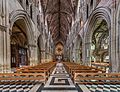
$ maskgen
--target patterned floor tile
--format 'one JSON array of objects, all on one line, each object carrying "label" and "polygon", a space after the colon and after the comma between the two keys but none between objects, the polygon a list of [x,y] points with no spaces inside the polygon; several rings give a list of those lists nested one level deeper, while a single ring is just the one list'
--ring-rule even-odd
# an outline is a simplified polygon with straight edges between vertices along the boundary
[{"label": "patterned floor tile", "polygon": [[[30,81],[32,82],[28,81],[12,81],[6,82],[8,81],[2,81],[2,83],[0,85],[0,92],[30,92],[30,90],[39,82],[37,81]],[[41,83],[40,82],[40,84],[41,84]]]},{"label": "patterned floor tile", "polygon": [[90,85],[84,84],[91,92],[120,92],[120,85],[116,84],[117,85],[108,84],[98,85],[100,84],[96,85],[92,85],[94,84]]},{"label": "patterned floor tile", "polygon": [[[63,65],[62,68],[60,67],[56,67],[53,72],[49,79],[48,80],[44,87],[43,87],[41,92],[78,92],[78,91],[73,83],[73,82],[70,77],[66,70],[65,69]],[[59,68],[61,68],[61,72],[59,69]]]}]

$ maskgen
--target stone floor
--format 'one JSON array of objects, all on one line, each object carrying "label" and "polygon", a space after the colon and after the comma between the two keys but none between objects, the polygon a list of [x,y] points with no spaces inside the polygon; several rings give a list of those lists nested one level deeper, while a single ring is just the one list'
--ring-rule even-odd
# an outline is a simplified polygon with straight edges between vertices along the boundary
[{"label": "stone floor", "polygon": [[[37,81],[2,81],[0,85],[0,92],[35,92],[38,91],[34,89],[38,88],[37,89],[40,87],[41,83]],[[34,90],[35,91],[33,91],[33,90]]]},{"label": "stone floor", "polygon": [[111,84],[96,84],[98,85],[94,84],[87,84],[85,85],[90,91],[91,92],[120,92],[120,84],[113,84],[115,85]]},{"label": "stone floor", "polygon": [[81,84],[77,85],[79,84],[74,84],[69,75],[63,66],[61,67],[63,68],[58,68],[57,65],[50,77],[47,82],[44,86],[45,87],[41,87],[38,92],[120,92],[120,84],[114,84],[116,85],[108,84],[98,84],[96,83],[97,84],[92,83],[94,84],[90,83],[92,84]]},{"label": "stone floor", "polygon": [[74,84],[73,81],[72,81],[70,76],[67,72],[62,64],[60,65],[62,66],[56,66],[54,70],[50,76],[48,80],[45,84],[45,85],[40,82],[36,81],[18,81],[4,82],[0,84],[0,92],[120,92],[120,84],[99,84],[95,83],[85,84]]},{"label": "stone floor", "polygon": [[70,77],[69,75],[63,66],[58,67],[57,65],[50,77],[45,85],[42,89],[41,92],[78,92],[77,88],[76,87],[73,83],[73,82]]}]

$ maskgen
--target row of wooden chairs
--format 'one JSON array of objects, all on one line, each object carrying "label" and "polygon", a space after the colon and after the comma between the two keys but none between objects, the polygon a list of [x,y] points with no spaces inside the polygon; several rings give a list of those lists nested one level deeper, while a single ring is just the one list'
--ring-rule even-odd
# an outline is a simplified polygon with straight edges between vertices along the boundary
[{"label": "row of wooden chairs", "polygon": [[108,69],[110,65],[110,63],[108,62],[91,62],[91,66],[97,68],[104,70],[107,72],[106,69]]},{"label": "row of wooden chairs", "polygon": [[71,62],[64,62],[64,65],[66,69],[69,73],[70,74],[71,74],[72,79],[76,73],[104,73],[106,71],[103,71],[103,70],[92,67],[78,64]]},{"label": "row of wooden chairs", "polygon": [[94,67],[87,66],[81,65],[71,62],[64,62],[65,67],[70,74],[71,74],[74,81],[76,83],[88,84],[89,82],[89,84],[93,83],[98,84],[104,84],[102,83],[106,84],[104,83],[113,84],[120,84],[120,73],[104,73],[106,72],[102,70]]},{"label": "row of wooden chairs", "polygon": [[12,73],[0,73],[0,81],[1,83],[4,79],[4,81],[8,80],[12,81],[10,80],[24,80],[22,81],[27,80],[38,80],[45,83],[47,80],[50,74],[53,70],[56,64],[55,62],[48,62],[50,63],[45,63],[39,64],[35,66],[29,66],[18,68],[17,67],[16,72]]},{"label": "row of wooden chairs", "polygon": [[16,80],[41,80],[39,81],[44,82],[46,79],[46,77],[44,73],[0,73],[0,81],[4,81],[2,80],[6,81],[4,80],[11,80],[9,81]]},{"label": "row of wooden chairs", "polygon": [[42,63],[35,66],[25,67],[20,68],[16,70],[16,73],[44,73],[46,77],[46,79],[49,77],[53,70],[56,64],[56,62],[50,62],[46,63]]},{"label": "row of wooden chairs", "polygon": [[75,73],[74,80],[75,83],[80,83],[84,84],[91,83],[95,83],[99,84],[101,83],[104,84],[102,83],[106,84],[104,83],[114,84],[118,84],[119,83],[120,85],[120,73]]}]

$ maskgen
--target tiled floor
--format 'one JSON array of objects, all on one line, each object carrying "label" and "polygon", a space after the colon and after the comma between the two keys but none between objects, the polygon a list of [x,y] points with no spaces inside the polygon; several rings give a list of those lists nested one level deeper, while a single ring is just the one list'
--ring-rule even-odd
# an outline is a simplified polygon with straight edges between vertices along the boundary
[{"label": "tiled floor", "polygon": [[95,83],[91,84],[93,83],[89,84],[78,84],[80,85],[76,84],[76,86],[71,79],[69,75],[63,66],[61,70],[58,69],[58,67],[56,67],[50,77],[45,85],[40,92],[120,92],[120,84],[116,85],[118,84],[113,85],[111,84],[93,84]]},{"label": "tiled floor", "polygon": [[63,66],[59,67],[57,65],[54,70],[50,76],[48,80],[45,84],[46,85],[41,85],[43,84],[37,81],[14,81],[8,82],[10,81],[4,82],[0,82],[0,92],[120,92],[120,84],[99,84],[95,83],[83,84],[74,84],[69,75]]},{"label": "tiled floor", "polygon": [[[34,87],[36,87],[37,84],[39,84],[40,85],[40,83],[35,81],[2,81],[2,83],[0,84],[0,92],[35,92],[35,91],[31,91],[31,90],[34,90]],[[36,91],[37,91],[37,90]]]},{"label": "tiled floor", "polygon": [[111,85],[113,84],[97,84],[99,85],[91,84],[86,84],[86,87],[92,92],[120,92],[120,83],[119,85],[117,84]]},{"label": "tiled floor", "polygon": [[56,67],[48,80],[41,92],[78,92],[78,90],[77,90],[75,85],[73,83],[69,75],[66,71],[64,67],[62,66],[60,67]]}]

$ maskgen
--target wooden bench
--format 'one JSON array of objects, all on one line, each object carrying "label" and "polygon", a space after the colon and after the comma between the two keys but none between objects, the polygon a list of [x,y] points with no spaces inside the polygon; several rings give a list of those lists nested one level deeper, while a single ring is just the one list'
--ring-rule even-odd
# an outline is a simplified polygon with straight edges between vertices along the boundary
[{"label": "wooden bench", "polygon": [[16,71],[16,73],[44,73],[45,77],[46,75],[46,81],[52,72],[56,64],[55,62],[48,62],[50,63],[45,63],[34,66],[24,67],[18,68]]},{"label": "wooden bench", "polygon": [[54,62],[55,63],[52,62],[48,62],[50,63],[45,63],[34,66],[27,66],[19,68],[18,67],[15,73],[0,73],[0,84],[5,83],[3,82],[9,83],[11,81],[15,81],[13,83],[16,81],[35,81],[33,80],[38,81],[45,83],[47,81],[48,77],[48,76],[54,68],[56,63]]},{"label": "wooden bench", "polygon": [[103,71],[103,70],[92,67],[88,66],[81,65],[74,63],[68,62],[70,63],[66,62],[68,63],[64,63],[65,68],[66,68],[69,73],[70,75],[71,73],[71,78],[73,79],[75,73],[104,73],[106,71]]},{"label": "wooden bench", "polygon": [[74,76],[74,82],[77,83],[94,83],[92,82],[97,83],[115,83],[113,84],[118,83],[120,83],[120,73],[75,73]]},{"label": "wooden bench", "polygon": [[43,73],[0,73],[0,81],[1,83],[4,79],[4,81],[9,80],[10,81],[15,80],[13,81],[21,80],[19,81],[24,80],[38,80],[42,82],[45,82],[46,80],[46,75]]},{"label": "wooden bench", "polygon": [[49,70],[53,69],[53,66],[54,68],[56,63],[48,64],[49,63],[45,64],[41,64],[36,66],[26,67],[18,68],[16,72],[19,72],[26,69],[31,70]]},{"label": "wooden bench", "polygon": [[107,62],[101,62],[99,63],[93,62],[92,61],[91,66],[96,68],[103,69],[105,72],[108,67],[109,69],[110,64]]}]

